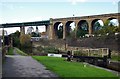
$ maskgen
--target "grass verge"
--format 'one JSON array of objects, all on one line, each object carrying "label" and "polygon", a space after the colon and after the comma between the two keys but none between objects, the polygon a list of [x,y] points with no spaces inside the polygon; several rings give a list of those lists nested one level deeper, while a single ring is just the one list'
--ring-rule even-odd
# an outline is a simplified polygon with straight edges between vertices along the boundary
[{"label": "grass verge", "polygon": [[120,56],[119,55],[117,56],[113,56],[112,55],[111,60],[118,61],[120,62]]},{"label": "grass verge", "polygon": [[57,74],[59,75],[57,76],[64,77],[109,77],[109,79],[113,79],[113,77],[118,77],[112,73],[105,70],[90,66],[91,65],[86,65],[88,66],[84,67],[84,64],[79,62],[73,62],[63,61],[66,59],[62,58],[51,57],[43,56],[33,56],[33,58],[37,60],[39,62],[40,62],[48,68],[46,69],[48,69],[52,71]]},{"label": "grass verge", "polygon": [[20,50],[21,49],[15,48],[16,49],[16,53],[23,56],[27,56],[27,54]]},{"label": "grass verge", "polygon": [[10,47],[7,53],[7,55],[13,55],[13,52],[14,48],[12,47]]}]

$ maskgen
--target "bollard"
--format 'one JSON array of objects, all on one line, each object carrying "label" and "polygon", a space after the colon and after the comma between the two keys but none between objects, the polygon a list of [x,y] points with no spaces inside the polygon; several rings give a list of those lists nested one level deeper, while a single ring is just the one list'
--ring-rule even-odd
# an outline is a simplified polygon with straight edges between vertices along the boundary
[{"label": "bollard", "polygon": [[71,52],[69,50],[67,53],[67,61],[71,61]]},{"label": "bollard", "polygon": [[106,67],[107,67],[107,56],[104,56],[103,59],[103,66]]}]

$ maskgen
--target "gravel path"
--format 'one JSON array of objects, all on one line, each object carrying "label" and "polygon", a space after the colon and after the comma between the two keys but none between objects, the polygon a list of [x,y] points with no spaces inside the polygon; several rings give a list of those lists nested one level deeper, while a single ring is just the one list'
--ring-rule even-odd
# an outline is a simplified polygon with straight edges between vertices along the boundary
[{"label": "gravel path", "polygon": [[7,55],[6,58],[5,63],[3,65],[3,77],[56,77],[58,76],[48,70],[46,70],[46,69],[43,65],[39,63],[31,57],[30,56],[26,56],[14,55],[13,56]]}]

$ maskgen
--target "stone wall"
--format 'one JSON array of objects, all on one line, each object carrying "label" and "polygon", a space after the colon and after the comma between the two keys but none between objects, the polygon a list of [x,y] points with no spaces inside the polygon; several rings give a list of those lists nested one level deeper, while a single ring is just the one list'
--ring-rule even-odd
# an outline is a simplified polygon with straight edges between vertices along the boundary
[{"label": "stone wall", "polygon": [[73,44],[72,40],[69,44],[69,46],[77,47],[81,47],[92,48],[108,48],[112,51],[120,51],[120,34],[116,36],[114,35],[104,36],[100,37],[96,37],[82,38],[75,41],[74,42]]},{"label": "stone wall", "polygon": [[73,50],[88,49],[94,49],[92,50],[96,49],[95,50],[103,48],[102,49],[106,48],[107,50],[107,48],[111,50],[109,51],[112,51],[112,53],[117,54],[119,51],[120,53],[120,48],[119,50],[120,46],[120,41],[119,43],[120,39],[120,35],[114,36],[116,35],[112,35],[108,36],[96,37],[83,38],[75,40],[77,39],[66,39],[66,41],[62,39],[57,39],[51,40],[45,39],[41,39],[37,42],[32,43],[35,45],[33,46],[50,46],[55,47],[59,49],[64,51],[65,49],[65,45],[66,47],[66,49],[69,50]]}]

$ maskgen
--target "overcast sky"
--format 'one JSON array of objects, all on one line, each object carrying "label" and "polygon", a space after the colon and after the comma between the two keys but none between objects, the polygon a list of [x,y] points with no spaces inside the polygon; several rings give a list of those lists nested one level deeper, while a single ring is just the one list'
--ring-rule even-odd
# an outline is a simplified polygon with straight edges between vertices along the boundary
[{"label": "overcast sky", "polygon": [[[102,14],[117,13],[118,11],[118,2],[119,0],[87,0],[1,0],[0,3],[0,24],[5,23],[10,23],[23,22],[38,21],[45,20],[49,20],[49,18],[55,18],[72,17],[74,13],[75,16],[82,16],[95,15]],[[16,30],[8,30],[9,32],[10,33],[17,30],[14,27],[14,29]],[[38,30],[42,31],[46,28],[42,27],[40,28],[43,28]]]}]

